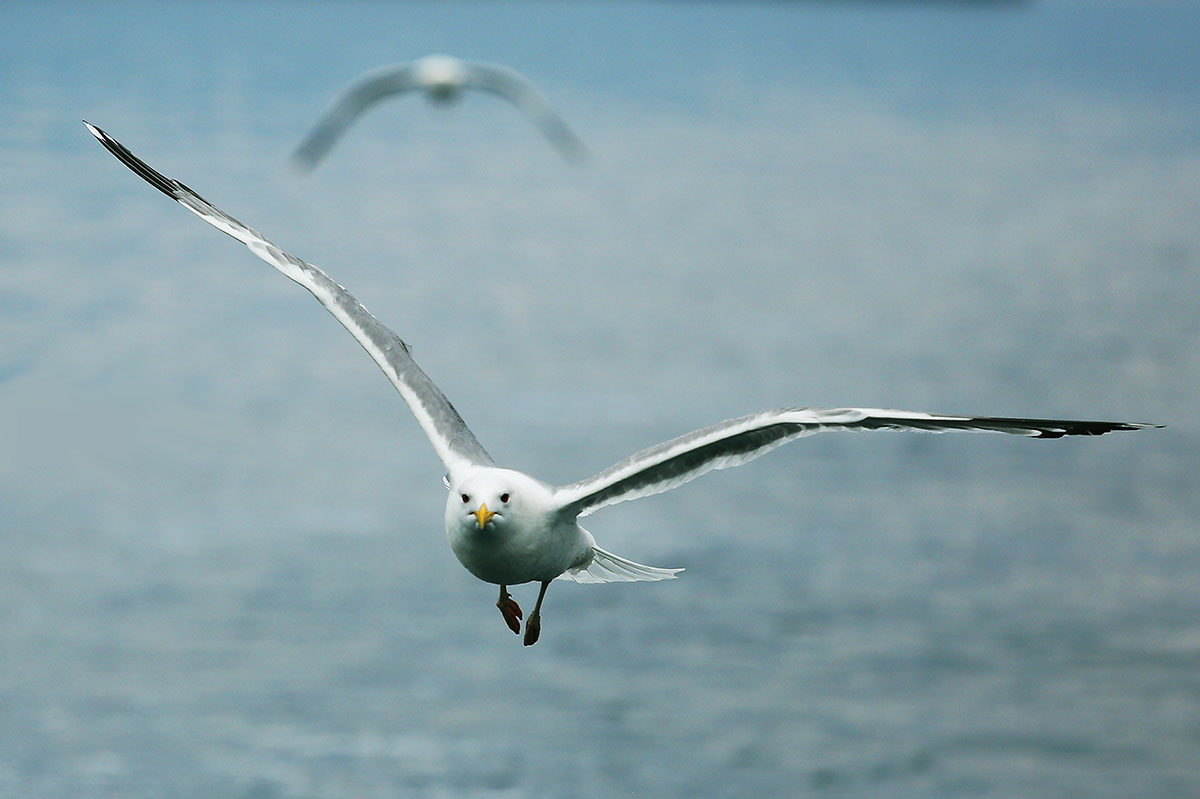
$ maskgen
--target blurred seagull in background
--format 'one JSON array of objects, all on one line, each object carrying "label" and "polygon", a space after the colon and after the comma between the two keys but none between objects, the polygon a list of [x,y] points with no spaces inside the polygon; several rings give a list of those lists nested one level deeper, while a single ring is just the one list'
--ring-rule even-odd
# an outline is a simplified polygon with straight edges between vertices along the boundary
[{"label": "blurred seagull in background", "polygon": [[355,337],[406,401],[445,467],[444,482],[450,493],[445,510],[445,529],[451,548],[464,567],[480,580],[499,585],[498,607],[511,631],[520,634],[523,613],[507,587],[534,581],[540,584],[536,603],[525,624],[524,643],[529,646],[539,640],[541,607],[550,582],[558,578],[584,583],[665,580],[682,570],[646,566],[609,553],[578,522],[578,518],[610,505],[671,490],[709,471],[741,465],[789,441],[819,432],[844,430],[987,431],[1045,438],[1134,430],[1157,425],[1117,422],[957,416],[864,408],[821,409],[791,408],[768,411],[726,421],[643,450],[586,480],[555,487],[518,471],[497,466],[448,400],[412,358],[409,346],[323,271],[287,253],[255,231],[209,203],[185,185],[160,174],[103,131],[85,122],[90,132],[128,168],[210,224],[246,245],[251,252],[309,291]]},{"label": "blurred seagull in background", "polygon": [[336,101],[293,154],[293,162],[301,170],[308,171],[314,168],[357,117],[375,103],[389,96],[419,89],[434,103],[447,104],[455,101],[466,88],[492,92],[510,101],[528,117],[567,161],[578,164],[587,158],[587,147],[526,77],[514,70],[500,65],[465,61],[444,55],[431,55],[413,62],[386,67],[366,74],[353,83]]}]

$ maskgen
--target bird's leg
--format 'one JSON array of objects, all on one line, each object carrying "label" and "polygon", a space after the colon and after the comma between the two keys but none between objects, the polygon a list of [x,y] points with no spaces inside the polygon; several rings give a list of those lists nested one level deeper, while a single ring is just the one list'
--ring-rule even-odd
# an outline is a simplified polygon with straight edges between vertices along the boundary
[{"label": "bird's leg", "polygon": [[534,609],[525,625],[524,646],[530,646],[537,642],[540,634],[540,611],[544,597],[550,581],[542,581]]},{"label": "bird's leg", "polygon": [[507,625],[515,634],[519,634],[522,616],[522,611],[518,604],[509,593],[505,585],[501,585],[497,606],[501,612]]}]

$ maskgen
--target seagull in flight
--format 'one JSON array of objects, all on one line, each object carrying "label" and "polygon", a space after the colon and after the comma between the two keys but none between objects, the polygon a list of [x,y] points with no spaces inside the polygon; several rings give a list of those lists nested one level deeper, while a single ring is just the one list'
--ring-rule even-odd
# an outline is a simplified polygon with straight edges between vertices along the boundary
[{"label": "seagull in flight", "polygon": [[423,91],[432,102],[445,105],[456,101],[465,89],[476,89],[494,93],[508,100],[524,113],[568,162],[579,163],[587,158],[587,147],[528,79],[517,71],[501,65],[465,61],[445,55],[430,55],[417,61],[385,67],[363,75],[343,92],[293,154],[293,163],[302,171],[312,170],[350,125],[369,107],[389,96],[415,90]]},{"label": "seagull in flight", "polygon": [[291,255],[249,227],[214,206],[184,184],[159,173],[102,130],[86,122],[87,128],[109,151],[136,174],[210,224],[246,245],[251,252],[309,291],[353,335],[403,397],[447,470],[443,481],[450,493],[445,508],[445,530],[452,551],[471,575],[500,587],[497,605],[509,629],[520,635],[523,613],[507,587],[536,581],[540,585],[535,605],[524,625],[524,645],[533,645],[540,636],[542,604],[548,587],[555,578],[587,583],[671,580],[681,569],[657,568],[630,561],[600,548],[578,519],[606,506],[668,491],[713,470],[741,465],[795,439],[825,431],[902,430],[934,432],[985,431],[1046,438],[1136,430],[1159,425],[1119,422],[961,416],[866,408],[825,409],[797,407],[766,411],[722,422],[645,449],[585,480],[557,486],[495,463],[442,392],[416,363],[408,345],[322,270]]}]

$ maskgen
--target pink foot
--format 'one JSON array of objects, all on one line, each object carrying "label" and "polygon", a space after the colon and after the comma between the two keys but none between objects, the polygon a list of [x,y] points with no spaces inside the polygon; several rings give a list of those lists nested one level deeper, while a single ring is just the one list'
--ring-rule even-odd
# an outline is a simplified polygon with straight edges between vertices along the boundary
[{"label": "pink foot", "polygon": [[535,612],[529,619],[526,625],[525,633],[523,642],[524,646],[530,646],[536,643],[540,635],[540,614]]},{"label": "pink foot", "polygon": [[520,634],[521,622],[523,614],[521,609],[517,602],[507,592],[503,592],[497,602],[497,606],[501,612],[508,627],[516,634]]}]

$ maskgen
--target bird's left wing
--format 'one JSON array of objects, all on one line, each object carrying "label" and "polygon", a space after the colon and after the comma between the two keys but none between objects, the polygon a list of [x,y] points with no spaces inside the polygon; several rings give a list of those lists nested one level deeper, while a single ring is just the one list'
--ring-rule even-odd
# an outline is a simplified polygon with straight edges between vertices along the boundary
[{"label": "bird's left wing", "polygon": [[185,185],[156,171],[99,128],[85,122],[90,132],[117,158],[139,176],[210,224],[246,245],[254,254],[306,289],[348,330],[375,361],[409,406],[444,464],[450,472],[470,464],[492,465],[493,461],[440,390],[411,357],[407,344],[374,317],[348,292],[319,269],[285,252],[257,232],[209,203]]},{"label": "bird's left wing", "polygon": [[293,153],[292,158],[294,166],[304,171],[312,170],[356,119],[371,106],[389,96],[418,88],[414,66],[410,64],[399,64],[372,72],[355,81],[333,104]]},{"label": "bird's left wing", "polygon": [[531,120],[566,160],[572,163],[580,163],[587,159],[588,153],[587,146],[561,116],[555,112],[547,100],[524,75],[510,68],[495,64],[472,62],[465,65],[467,70],[466,84],[474,88],[495,93],[509,100]]},{"label": "bird's left wing", "polygon": [[789,441],[819,432],[837,430],[901,430],[940,432],[956,430],[997,432],[1043,438],[1057,438],[1069,435],[1099,435],[1114,431],[1140,429],[1157,425],[1117,422],[950,416],[905,411],[858,408],[835,409],[793,408],[763,412],[724,422],[643,450],[589,479],[557,488],[554,497],[565,515],[585,515],[607,505],[664,492],[689,481],[709,471],[742,465]]}]

